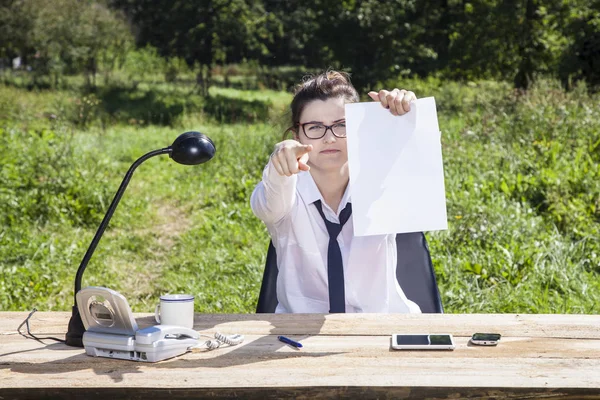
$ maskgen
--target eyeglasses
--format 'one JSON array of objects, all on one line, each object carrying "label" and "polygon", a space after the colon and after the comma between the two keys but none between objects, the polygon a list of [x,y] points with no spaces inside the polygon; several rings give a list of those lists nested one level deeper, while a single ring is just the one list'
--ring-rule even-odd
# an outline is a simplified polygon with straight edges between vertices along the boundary
[{"label": "eyeglasses", "polygon": [[339,138],[346,138],[346,125],[345,121],[328,126],[320,123],[311,122],[302,124],[299,124],[302,128],[305,135],[310,139],[319,139],[324,137],[329,129],[332,131],[333,135]]}]

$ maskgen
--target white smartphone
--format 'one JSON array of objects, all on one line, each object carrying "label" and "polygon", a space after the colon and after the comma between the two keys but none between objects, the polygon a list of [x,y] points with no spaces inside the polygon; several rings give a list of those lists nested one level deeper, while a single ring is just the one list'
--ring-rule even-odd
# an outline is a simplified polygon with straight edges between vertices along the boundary
[{"label": "white smartphone", "polygon": [[399,350],[453,350],[455,346],[452,335],[450,334],[392,334],[392,343],[391,348]]},{"label": "white smartphone", "polygon": [[489,346],[493,346],[497,345],[499,340],[501,339],[501,335],[496,333],[475,333],[470,340],[472,344],[477,345]]}]

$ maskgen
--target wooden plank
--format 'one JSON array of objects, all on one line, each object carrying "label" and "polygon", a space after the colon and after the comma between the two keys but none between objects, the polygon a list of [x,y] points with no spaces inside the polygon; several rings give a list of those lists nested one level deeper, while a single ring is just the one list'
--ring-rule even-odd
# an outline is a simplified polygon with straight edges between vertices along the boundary
[{"label": "wooden plank", "polygon": [[[357,335],[377,335],[388,336],[392,333],[426,332],[451,333],[456,336],[469,336],[473,333],[483,331],[500,333],[507,336],[570,338],[600,338],[600,315],[508,314],[420,314],[416,315],[396,314],[235,314],[201,314],[197,313],[195,317],[195,329],[209,333],[217,331],[225,333],[238,333],[260,335],[276,334],[291,335],[299,334],[346,335],[350,332]],[[37,312],[30,321],[33,333],[59,335],[64,335],[71,314],[66,312]],[[0,338],[4,335],[14,335],[18,326],[29,313],[23,312],[2,312],[0,316]],[[135,314],[139,326],[143,327],[155,324],[152,314]]]},{"label": "wooden plank", "polygon": [[191,353],[160,363],[152,364],[88,357],[82,351],[60,344],[53,344],[45,347],[34,341],[11,337],[0,345],[0,388],[109,388],[113,387],[160,388],[276,388],[283,391],[297,387],[359,388],[380,387],[410,388],[414,387],[429,388],[443,387],[456,388],[455,392],[483,393],[473,389],[512,388],[565,389],[600,389],[600,340],[526,338],[520,337],[504,337],[498,347],[469,346],[467,338],[458,338],[456,351],[395,351],[390,349],[390,339],[383,336],[322,336],[294,337],[304,344],[303,350],[296,350],[277,341],[275,336],[249,335],[243,345]]},{"label": "wooden plank", "polygon": [[[297,350],[278,341],[276,335],[259,336],[255,335],[245,335],[245,342],[239,346],[223,346],[217,350],[208,352],[198,349],[193,352],[207,353],[207,357],[235,352],[244,357],[255,355],[262,360],[267,359],[275,353],[280,352],[299,357],[316,352],[320,354],[339,354],[347,357],[408,358],[450,358],[455,359],[460,357],[505,359],[519,358],[590,359],[600,359],[600,339],[530,338],[524,337],[504,337],[498,346],[473,346],[467,337],[455,337],[456,349],[453,351],[399,351],[391,349],[389,336],[357,336],[293,335],[293,339],[301,342],[304,348]],[[5,338],[0,344],[0,352],[1,362],[13,362],[26,361],[30,363],[58,361],[66,356],[74,357],[83,353],[83,349],[72,347],[46,340],[47,346],[35,341],[13,336]],[[88,361],[96,359],[90,357]]]},{"label": "wooden plank", "polygon": [[580,389],[574,388],[558,389],[538,388],[534,389],[512,388],[491,388],[417,387],[406,388],[376,387],[304,387],[282,388],[171,388],[167,389],[155,388],[148,389],[132,388],[89,388],[85,389],[73,388],[56,388],[0,389],[0,397],[7,400],[20,399],[46,399],[50,398],[100,400],[124,398],[135,400],[146,400],[150,397],[154,400],[174,400],[196,398],[240,398],[250,400],[263,400],[290,398],[302,400],[309,399],[360,399],[364,400],[377,399],[407,399],[411,400],[444,399],[544,399],[583,400],[600,399],[600,394],[594,389]]}]

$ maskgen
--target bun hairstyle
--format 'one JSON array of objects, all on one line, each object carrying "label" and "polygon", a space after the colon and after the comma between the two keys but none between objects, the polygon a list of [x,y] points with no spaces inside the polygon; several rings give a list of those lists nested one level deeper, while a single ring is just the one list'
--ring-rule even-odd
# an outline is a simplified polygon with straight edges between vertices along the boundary
[{"label": "bun hairstyle", "polygon": [[284,136],[291,131],[296,135],[298,134],[298,127],[301,115],[307,104],[315,100],[320,100],[324,101],[333,98],[342,98],[348,103],[359,102],[359,96],[356,90],[350,82],[349,74],[342,72],[330,70],[326,72],[315,76],[310,76],[304,79],[303,82],[297,85],[291,105],[292,126],[285,131]]}]

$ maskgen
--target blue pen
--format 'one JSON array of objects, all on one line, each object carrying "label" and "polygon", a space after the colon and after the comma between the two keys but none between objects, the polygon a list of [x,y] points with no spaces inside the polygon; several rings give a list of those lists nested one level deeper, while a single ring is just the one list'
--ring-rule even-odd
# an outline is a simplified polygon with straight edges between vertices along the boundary
[{"label": "blue pen", "polygon": [[288,344],[297,348],[301,348],[304,346],[300,343],[283,336],[278,336],[278,340],[279,340],[284,343]]}]

